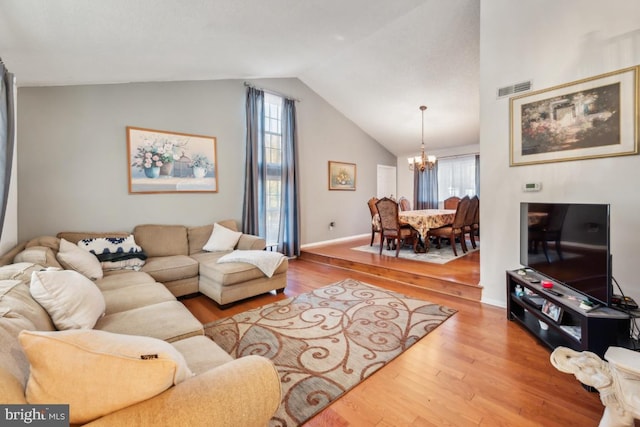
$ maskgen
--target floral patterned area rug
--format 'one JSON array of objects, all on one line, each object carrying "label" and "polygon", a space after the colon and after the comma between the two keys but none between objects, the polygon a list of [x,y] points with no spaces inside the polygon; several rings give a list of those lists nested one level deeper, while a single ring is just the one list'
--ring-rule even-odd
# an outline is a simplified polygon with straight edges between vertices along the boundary
[{"label": "floral patterned area rug", "polygon": [[[468,254],[479,250],[480,246],[479,241],[476,241],[476,249],[472,248],[470,241],[467,241],[468,253],[463,253],[458,242],[456,248],[458,255],[454,255],[451,245],[447,243],[442,243],[441,249],[437,249],[434,243],[431,244],[428,252],[424,253],[415,253],[411,246],[405,246],[401,248],[398,257],[415,261],[443,264],[462,257]],[[350,249],[369,253],[379,255],[379,244],[375,242],[373,246],[365,245],[352,248]],[[388,250],[383,247],[382,256],[386,256],[395,257],[395,250]]]},{"label": "floral patterned area rug", "polygon": [[346,392],[389,362],[454,314],[455,310],[350,279],[335,284],[210,323],[205,326],[205,333],[235,358],[251,354],[259,354],[272,360],[278,370],[282,386],[282,403],[269,425],[283,427],[299,426]]}]

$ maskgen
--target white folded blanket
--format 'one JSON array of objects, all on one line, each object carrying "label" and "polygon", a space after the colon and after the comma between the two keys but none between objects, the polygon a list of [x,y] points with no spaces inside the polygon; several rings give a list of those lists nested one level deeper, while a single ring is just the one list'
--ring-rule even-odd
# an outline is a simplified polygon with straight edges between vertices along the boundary
[{"label": "white folded blanket", "polygon": [[218,263],[243,262],[251,264],[260,269],[266,276],[270,278],[286,257],[282,253],[260,250],[234,250],[234,251],[219,258],[217,262]]}]

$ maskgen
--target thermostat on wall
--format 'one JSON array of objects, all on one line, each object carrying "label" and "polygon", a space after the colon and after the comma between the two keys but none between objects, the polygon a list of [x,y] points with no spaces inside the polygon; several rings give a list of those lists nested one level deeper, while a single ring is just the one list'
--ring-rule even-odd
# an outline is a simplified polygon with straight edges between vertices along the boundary
[{"label": "thermostat on wall", "polygon": [[523,191],[528,192],[533,192],[540,191],[541,189],[541,183],[527,183],[523,184]]}]

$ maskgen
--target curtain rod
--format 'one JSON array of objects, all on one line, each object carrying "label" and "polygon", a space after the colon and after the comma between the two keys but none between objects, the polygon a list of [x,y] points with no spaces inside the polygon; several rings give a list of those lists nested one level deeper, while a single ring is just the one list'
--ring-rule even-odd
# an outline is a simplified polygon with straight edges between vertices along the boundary
[{"label": "curtain rod", "polygon": [[251,83],[245,81],[243,86],[249,87],[263,91],[270,94],[286,98],[292,100],[296,102],[301,102],[301,99],[295,98],[282,93],[266,89],[259,87],[256,86]]},{"label": "curtain rod", "polygon": [[471,153],[461,154],[445,156],[437,156],[438,160],[443,159],[453,159],[463,157],[468,157],[480,155],[480,153],[478,152],[473,152]]}]

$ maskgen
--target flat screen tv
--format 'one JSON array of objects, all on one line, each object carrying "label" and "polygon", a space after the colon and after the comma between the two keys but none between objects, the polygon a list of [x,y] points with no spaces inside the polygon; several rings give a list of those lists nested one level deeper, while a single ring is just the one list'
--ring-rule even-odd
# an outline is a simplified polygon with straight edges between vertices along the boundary
[{"label": "flat screen tv", "polygon": [[605,204],[547,203],[521,203],[520,223],[521,237],[520,260],[521,264],[588,297],[592,302],[606,305],[611,305],[612,287],[611,283],[610,226],[610,206]]}]

